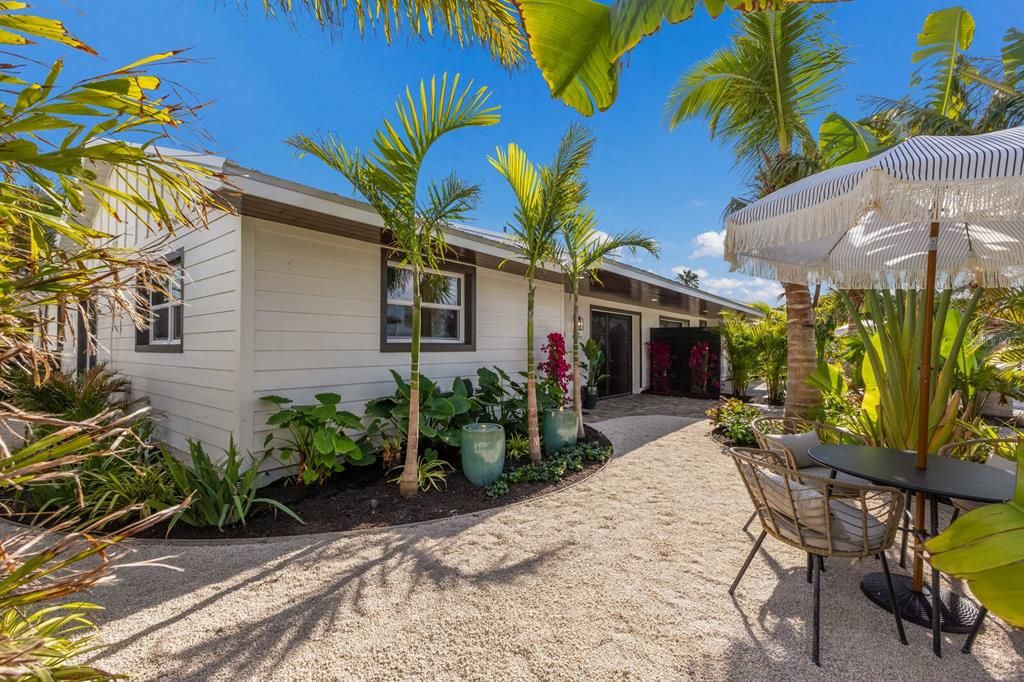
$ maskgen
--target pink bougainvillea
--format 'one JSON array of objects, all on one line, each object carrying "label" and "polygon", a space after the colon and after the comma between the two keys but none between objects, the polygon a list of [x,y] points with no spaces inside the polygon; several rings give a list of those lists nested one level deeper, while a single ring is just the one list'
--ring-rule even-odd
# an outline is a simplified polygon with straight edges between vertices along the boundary
[{"label": "pink bougainvillea", "polygon": [[718,382],[713,376],[713,370],[716,366],[717,355],[711,352],[709,344],[705,342],[699,342],[691,348],[688,361],[688,365],[691,371],[691,394],[697,397],[706,397],[711,393],[720,389]]},{"label": "pink bougainvillea", "polygon": [[567,393],[570,377],[570,367],[566,360],[565,342],[562,333],[554,332],[547,335],[547,343],[540,349],[547,354],[547,360],[539,363],[538,370],[548,379],[556,382],[563,393]]},{"label": "pink bougainvillea", "polygon": [[669,387],[670,369],[672,361],[671,345],[663,341],[652,341],[647,344],[648,349],[650,372],[650,393],[661,395],[669,395],[670,391]]}]

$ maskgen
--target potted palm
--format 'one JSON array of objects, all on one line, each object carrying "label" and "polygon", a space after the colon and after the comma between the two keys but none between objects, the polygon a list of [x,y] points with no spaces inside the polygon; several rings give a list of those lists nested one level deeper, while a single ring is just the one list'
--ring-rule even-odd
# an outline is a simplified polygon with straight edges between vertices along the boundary
[{"label": "potted palm", "polygon": [[582,409],[591,410],[595,408],[598,400],[599,392],[598,384],[608,375],[604,373],[605,359],[603,349],[595,339],[591,338],[580,344],[580,347],[586,359],[587,384],[582,387]]}]

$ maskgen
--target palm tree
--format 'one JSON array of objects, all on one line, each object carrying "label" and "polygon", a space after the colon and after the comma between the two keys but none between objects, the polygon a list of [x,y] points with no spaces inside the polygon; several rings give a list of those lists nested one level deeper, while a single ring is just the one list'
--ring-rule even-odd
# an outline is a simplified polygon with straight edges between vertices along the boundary
[{"label": "palm tree", "polygon": [[676,273],[677,280],[684,285],[696,289],[700,289],[700,275],[691,269],[688,268]]},{"label": "palm tree", "polygon": [[504,152],[499,148],[489,163],[510,183],[517,200],[513,221],[508,227],[520,251],[519,258],[525,266],[525,276],[528,284],[527,305],[527,415],[528,436],[531,462],[540,462],[541,456],[536,389],[534,334],[535,281],[539,269],[557,260],[559,248],[557,238],[564,225],[574,217],[586,195],[586,188],[581,178],[593,145],[593,138],[581,126],[572,126],[563,137],[552,165],[536,165],[528,160],[524,151],[513,143]]},{"label": "palm tree", "polygon": [[[748,170],[785,167],[787,173],[771,173],[755,179],[759,196],[798,179],[796,170],[802,168],[802,175],[813,171],[815,164],[793,164],[790,160],[818,155],[818,144],[808,125],[808,119],[822,112],[825,103],[838,87],[837,75],[847,62],[843,46],[825,30],[825,16],[798,4],[781,10],[743,15],[738,21],[730,47],[717,51],[682,74],[665,104],[670,128],[697,117],[709,120],[711,137],[720,135],[730,141],[738,164]],[[814,322],[810,293],[806,284],[783,283],[786,295],[788,328],[788,382],[785,413],[806,416],[816,411],[821,402],[821,392],[806,381],[816,365]]]},{"label": "palm tree", "polygon": [[[656,256],[660,248],[655,240],[639,232],[629,232],[608,236],[596,230],[594,214],[592,210],[580,210],[568,221],[563,224],[562,231],[563,248],[562,269],[569,286],[573,304],[572,319],[573,323],[572,364],[573,401],[577,419],[578,437],[585,437],[583,419],[579,353],[580,349],[579,328],[575,323],[579,316],[579,295],[580,283],[588,277],[599,283],[598,272],[605,259],[623,249],[627,249],[634,254],[641,248]],[[599,368],[593,368],[591,372],[597,372]]]},{"label": "palm tree", "polygon": [[269,16],[292,16],[303,13],[309,14],[315,22],[333,34],[345,29],[346,24],[356,26],[360,34],[381,31],[389,44],[403,32],[422,38],[433,37],[435,31],[442,33],[462,46],[476,44],[483,45],[489,50],[491,57],[507,68],[518,68],[525,62],[526,40],[516,9],[509,0],[376,0],[263,0],[264,12]]},{"label": "palm tree", "polygon": [[342,174],[382,217],[396,255],[401,255],[400,267],[409,271],[413,290],[410,354],[410,399],[405,462],[399,483],[401,495],[414,496],[418,488],[418,456],[420,421],[419,403],[420,393],[421,285],[431,270],[436,270],[446,251],[445,230],[452,222],[464,219],[480,195],[478,186],[465,184],[453,174],[442,181],[428,183],[424,202],[417,195],[418,180],[426,157],[433,144],[446,134],[462,128],[494,125],[499,121],[498,108],[486,106],[491,93],[484,86],[474,90],[471,82],[460,91],[458,74],[450,81],[445,73],[438,86],[436,78],[420,83],[418,102],[409,90],[396,101],[397,127],[386,120],[374,137],[374,152],[364,156],[356,149],[350,152],[333,134],[314,139],[303,135],[292,136],[287,142],[300,151],[300,155],[311,154]]}]

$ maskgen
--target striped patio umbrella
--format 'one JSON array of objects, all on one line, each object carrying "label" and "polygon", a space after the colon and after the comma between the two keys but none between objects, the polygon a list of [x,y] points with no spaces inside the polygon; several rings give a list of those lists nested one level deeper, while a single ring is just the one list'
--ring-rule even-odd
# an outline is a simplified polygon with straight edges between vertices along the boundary
[{"label": "striped patio umbrella", "polygon": [[[734,270],[779,281],[828,283],[840,288],[928,288],[937,283],[954,285],[973,281],[984,287],[1010,286],[1024,281],[1024,127],[994,133],[960,137],[917,136],[865,161],[824,171],[788,186],[731,214],[726,221],[725,257]],[[928,276],[928,261],[935,256],[936,278]]]},{"label": "striped patio umbrella", "polygon": [[[827,170],[785,187],[729,215],[726,222],[725,257],[734,271],[788,282],[828,284],[841,289],[914,288],[926,290],[923,348],[930,349],[936,285],[954,286],[973,282],[986,287],[1005,287],[1024,283],[1024,126],[978,136],[914,137],[868,160]],[[919,411],[917,467],[927,468],[927,410]],[[924,351],[919,382],[920,396],[931,396],[930,354]],[[919,562],[915,562],[915,589],[919,589]]]}]

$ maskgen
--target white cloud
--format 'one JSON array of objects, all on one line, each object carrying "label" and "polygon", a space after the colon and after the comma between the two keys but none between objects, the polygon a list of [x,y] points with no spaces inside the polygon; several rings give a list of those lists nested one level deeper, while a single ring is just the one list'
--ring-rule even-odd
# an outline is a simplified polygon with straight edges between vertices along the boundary
[{"label": "white cloud", "polygon": [[724,246],[725,230],[720,231],[709,231],[698,234],[692,241],[696,248],[690,255],[690,258],[713,257],[723,258],[724,254]]},{"label": "white cloud", "polygon": [[784,291],[782,286],[779,282],[762,278],[741,276],[705,277],[701,277],[701,288],[709,292],[733,299],[746,302],[765,302],[774,306]]},{"label": "white cloud", "polygon": [[702,208],[708,206],[708,201],[704,199],[690,199],[689,202],[689,206],[693,208]]}]

